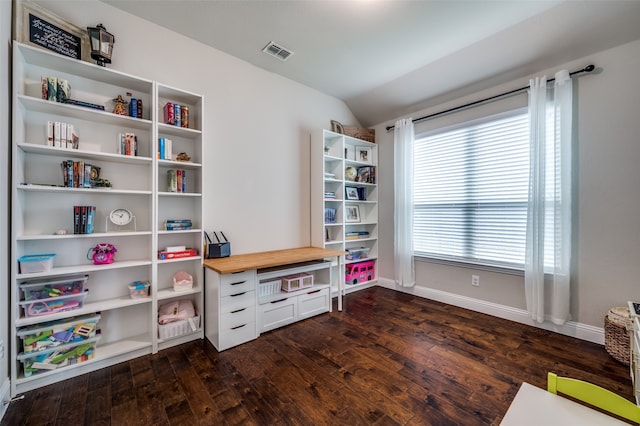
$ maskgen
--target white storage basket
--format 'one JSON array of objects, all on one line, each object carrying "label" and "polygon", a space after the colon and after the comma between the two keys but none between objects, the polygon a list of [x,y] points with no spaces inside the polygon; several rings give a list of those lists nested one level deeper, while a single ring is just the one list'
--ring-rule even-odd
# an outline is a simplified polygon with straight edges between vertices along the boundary
[{"label": "white storage basket", "polygon": [[198,330],[200,323],[200,316],[198,315],[193,317],[182,320],[169,323],[165,324],[158,324],[158,334],[160,339],[168,339],[178,337],[187,334],[192,333]]}]

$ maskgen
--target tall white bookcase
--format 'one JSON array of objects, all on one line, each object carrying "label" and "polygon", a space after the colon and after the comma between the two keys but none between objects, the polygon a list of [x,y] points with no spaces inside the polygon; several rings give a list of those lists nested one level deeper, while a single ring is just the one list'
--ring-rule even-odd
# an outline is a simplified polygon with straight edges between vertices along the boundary
[{"label": "tall white bookcase", "polygon": [[[311,181],[312,189],[311,218],[312,222],[311,241],[313,246],[346,251],[351,254],[346,255],[338,278],[343,280],[345,293],[371,286],[377,281],[378,231],[378,148],[376,144],[327,130],[311,136]],[[353,266],[362,266],[361,270],[349,272]],[[358,249],[361,254],[361,258],[349,258],[358,256]],[[337,293],[337,288],[333,288],[333,294]]]},{"label": "tall white bookcase", "polygon": [[[11,391],[13,395],[127,360],[193,339],[203,338],[202,326],[172,339],[159,339],[158,334],[158,307],[171,300],[190,298],[198,312],[203,311],[203,283],[202,260],[200,255],[168,260],[159,260],[156,252],[169,246],[184,245],[202,251],[202,136],[203,101],[202,96],[13,41],[13,73],[11,251]],[[97,328],[101,331],[91,360],[30,375],[24,374],[20,331],[25,327],[92,313],[101,313]],[[21,285],[37,282],[55,281],[76,275],[88,276],[85,286],[88,292],[80,309],[28,316]],[[100,177],[111,181],[111,188],[64,187],[61,165],[64,160],[89,163],[100,169]],[[107,107],[103,110],[42,99],[42,76],[67,80],[71,88],[71,98]],[[79,136],[78,149],[51,146],[47,140],[47,121],[72,123]],[[163,124],[162,109],[167,100],[190,107],[190,129]],[[76,204],[96,206],[93,234],[74,234],[73,208]],[[18,261],[23,255],[55,254],[52,268],[44,272],[22,273]],[[142,119],[113,114],[113,99],[118,95],[127,96],[142,100]],[[95,265],[88,258],[89,249],[99,243],[112,243],[117,249],[114,264]],[[158,137],[173,138],[173,153],[186,152],[192,159],[188,162],[158,159]],[[167,192],[167,171],[172,168],[186,170],[188,180],[184,193]],[[136,219],[119,230],[109,226],[108,215],[117,208],[128,209]],[[118,154],[118,138],[120,133],[134,133],[137,138],[137,155]],[[180,293],[173,291],[172,275],[182,269],[193,276],[193,289]],[[137,280],[149,280],[149,297],[131,298],[128,285]],[[165,219],[192,219],[192,230],[164,231]]]}]

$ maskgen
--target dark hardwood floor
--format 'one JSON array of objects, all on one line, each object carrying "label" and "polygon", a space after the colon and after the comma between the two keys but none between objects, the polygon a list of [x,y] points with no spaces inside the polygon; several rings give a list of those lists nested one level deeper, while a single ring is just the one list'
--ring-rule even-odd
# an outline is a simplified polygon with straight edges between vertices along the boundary
[{"label": "dark hardwood floor", "polygon": [[545,389],[547,371],[590,381],[632,399],[632,389],[627,367],[611,358],[602,346],[436,302],[377,287],[347,295],[343,311],[318,316],[262,335],[256,340],[219,353],[205,340],[186,344],[26,393],[24,399],[11,403],[1,425],[369,425],[498,425],[523,380]]}]

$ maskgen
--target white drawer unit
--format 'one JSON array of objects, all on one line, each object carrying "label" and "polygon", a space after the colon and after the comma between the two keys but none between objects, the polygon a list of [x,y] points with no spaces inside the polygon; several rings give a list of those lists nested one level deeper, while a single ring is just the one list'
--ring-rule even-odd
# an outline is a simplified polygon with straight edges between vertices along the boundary
[{"label": "white drawer unit", "polygon": [[229,274],[220,274],[210,269],[205,269],[205,335],[218,351],[224,350],[256,338],[258,334],[256,327],[256,271],[252,270]]},{"label": "white drawer unit", "polygon": [[[257,338],[260,333],[269,331],[315,315],[331,311],[332,303],[331,284],[338,283],[338,305],[340,310],[341,288],[336,279],[342,269],[341,258],[343,251],[312,247],[303,248],[279,250],[268,252],[244,254],[224,258],[208,259],[204,262],[205,272],[205,335],[218,351],[225,350]],[[292,285],[293,277],[304,278],[301,285]],[[287,280],[288,285],[282,285],[283,279]]]}]

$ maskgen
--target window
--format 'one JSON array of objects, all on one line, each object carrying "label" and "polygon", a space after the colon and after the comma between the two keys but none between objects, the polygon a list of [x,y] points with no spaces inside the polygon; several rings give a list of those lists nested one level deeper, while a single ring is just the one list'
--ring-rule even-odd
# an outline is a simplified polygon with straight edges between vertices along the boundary
[{"label": "window", "polygon": [[527,108],[463,124],[453,128],[443,129],[416,137],[414,160],[414,252],[416,256],[492,266],[522,269],[524,264],[529,170],[529,134]]}]

